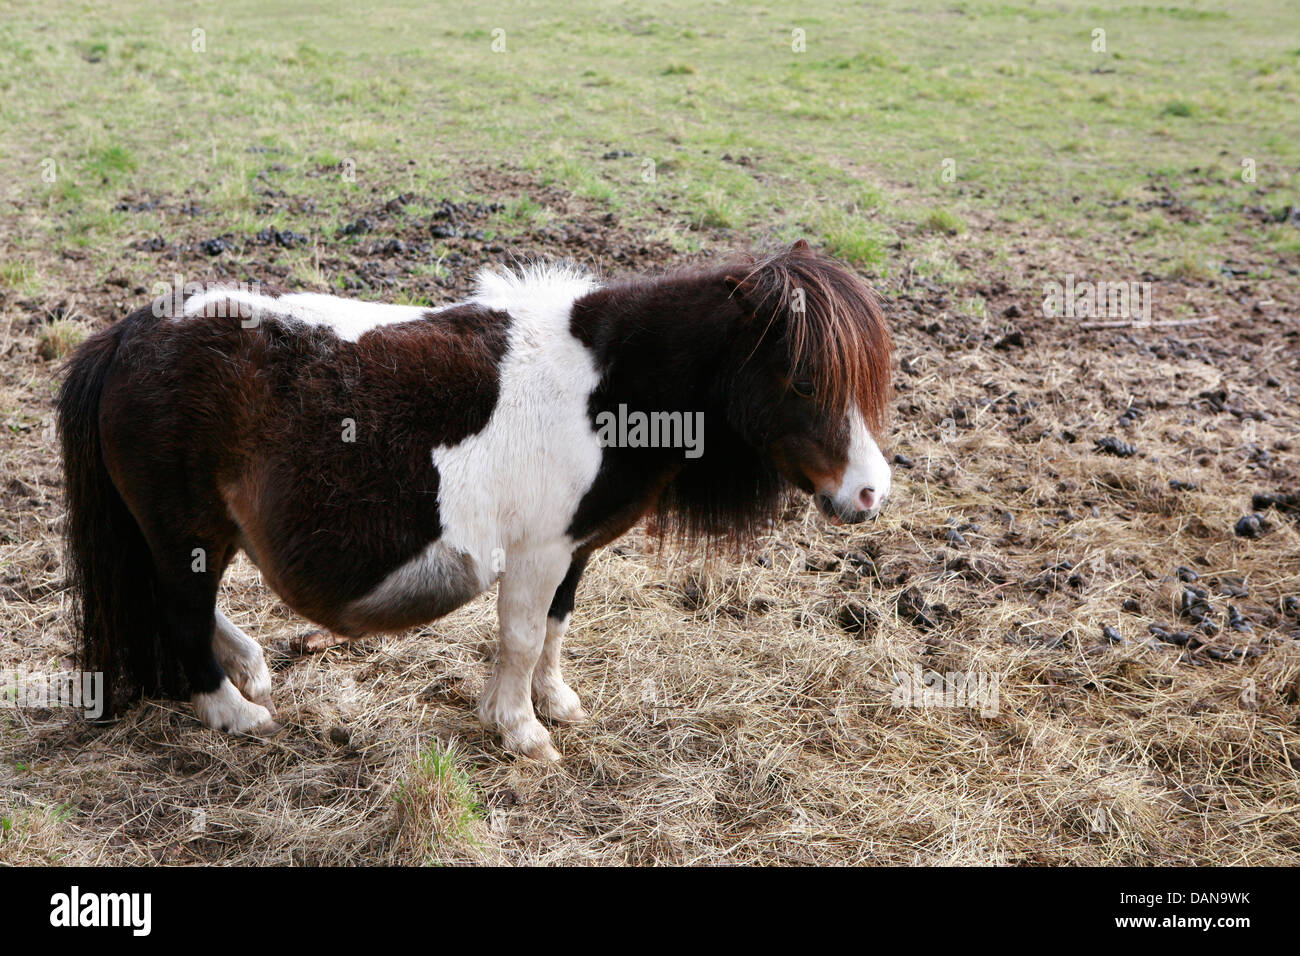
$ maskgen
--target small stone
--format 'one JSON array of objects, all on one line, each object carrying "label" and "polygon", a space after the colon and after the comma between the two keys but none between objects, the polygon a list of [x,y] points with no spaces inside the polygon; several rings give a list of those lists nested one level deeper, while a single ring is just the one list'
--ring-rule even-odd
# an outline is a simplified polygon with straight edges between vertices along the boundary
[{"label": "small stone", "polygon": [[345,746],[349,744],[351,740],[351,735],[348,729],[340,725],[337,725],[330,728],[328,735],[331,742],[339,746]]},{"label": "small stone", "polygon": [[1259,538],[1267,528],[1267,522],[1263,515],[1255,512],[1244,516],[1237,521],[1234,527],[1234,533],[1238,536],[1250,539]]},{"label": "small stone", "polygon": [[1124,458],[1131,457],[1137,453],[1136,447],[1113,436],[1106,436],[1095,441],[1095,448],[1102,453]]}]

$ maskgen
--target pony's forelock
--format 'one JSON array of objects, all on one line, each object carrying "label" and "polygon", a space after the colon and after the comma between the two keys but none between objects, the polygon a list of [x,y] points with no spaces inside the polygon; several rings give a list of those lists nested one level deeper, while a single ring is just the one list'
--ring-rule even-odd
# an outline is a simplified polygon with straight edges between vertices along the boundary
[{"label": "pony's forelock", "polygon": [[836,260],[813,253],[805,244],[798,244],[793,248],[761,257],[749,256],[742,260],[735,292],[764,325],[762,336],[780,335],[791,369],[812,379],[818,401],[831,414],[844,414],[852,403],[857,405],[873,432],[882,433],[891,394],[892,343],[877,295],[866,282]]}]

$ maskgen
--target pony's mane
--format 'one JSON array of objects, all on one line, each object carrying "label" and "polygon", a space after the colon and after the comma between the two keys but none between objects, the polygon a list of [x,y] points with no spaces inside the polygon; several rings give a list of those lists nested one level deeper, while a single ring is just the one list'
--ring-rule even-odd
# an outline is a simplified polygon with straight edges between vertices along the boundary
[{"label": "pony's mane", "polygon": [[580,265],[566,260],[545,261],[537,260],[520,260],[508,266],[484,267],[476,275],[471,299],[489,308],[506,309],[527,302],[535,304],[552,299],[561,303],[571,302],[593,290],[599,283],[598,277]]},{"label": "pony's mane", "polygon": [[728,274],[733,293],[765,323],[763,336],[777,329],[788,352],[790,366],[808,376],[814,384],[817,398],[831,414],[841,415],[855,401],[873,432],[882,432],[891,395],[892,341],[876,294],[867,283],[836,260],[815,254],[802,240],[789,249],[764,256],[745,255]]}]

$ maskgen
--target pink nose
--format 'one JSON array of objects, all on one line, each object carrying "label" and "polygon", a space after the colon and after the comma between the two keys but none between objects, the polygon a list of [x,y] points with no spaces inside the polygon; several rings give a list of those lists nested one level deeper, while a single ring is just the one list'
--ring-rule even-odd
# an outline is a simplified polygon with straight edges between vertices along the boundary
[{"label": "pink nose", "polygon": [[868,511],[874,511],[880,506],[881,498],[873,487],[868,486],[861,489],[858,496],[860,504],[863,510]]}]

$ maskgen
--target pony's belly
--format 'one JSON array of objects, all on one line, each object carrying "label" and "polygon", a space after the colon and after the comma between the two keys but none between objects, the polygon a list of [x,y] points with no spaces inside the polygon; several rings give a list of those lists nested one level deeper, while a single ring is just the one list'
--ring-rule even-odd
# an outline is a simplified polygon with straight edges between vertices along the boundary
[{"label": "pony's belly", "polygon": [[480,564],[472,555],[436,541],[415,558],[396,569],[368,594],[347,604],[340,612],[340,633],[355,634],[400,630],[422,624],[450,613],[481,593],[487,586]]}]

